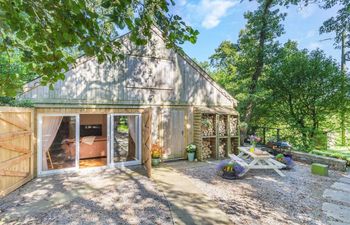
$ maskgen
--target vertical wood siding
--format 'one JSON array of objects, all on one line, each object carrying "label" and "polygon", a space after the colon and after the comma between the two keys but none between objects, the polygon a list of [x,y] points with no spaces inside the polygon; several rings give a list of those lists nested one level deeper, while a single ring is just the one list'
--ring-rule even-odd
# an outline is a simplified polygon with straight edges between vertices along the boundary
[{"label": "vertical wood siding", "polygon": [[[58,81],[54,86],[54,90],[51,90],[47,87],[38,87],[24,94],[19,98],[26,99],[30,99],[36,103],[50,104],[51,103],[74,104],[78,103],[87,104],[127,104],[132,105],[136,104],[153,105],[215,105],[232,107],[233,103],[231,99],[209,78],[200,73],[200,69],[186,57],[176,53],[172,50],[166,49],[163,40],[155,34],[152,40],[146,47],[135,47],[129,42],[127,38],[123,38],[124,46],[125,58],[113,63],[106,62],[99,65],[96,59],[88,59],[83,57],[77,61],[76,67],[66,73],[66,79],[63,81]],[[39,82],[35,81],[28,84],[27,89],[32,87]]]}]

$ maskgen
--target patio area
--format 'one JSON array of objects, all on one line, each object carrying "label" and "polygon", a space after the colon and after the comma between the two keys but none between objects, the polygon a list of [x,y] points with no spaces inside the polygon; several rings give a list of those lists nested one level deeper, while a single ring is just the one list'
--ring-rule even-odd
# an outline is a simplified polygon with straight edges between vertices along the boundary
[{"label": "patio area", "polygon": [[136,167],[121,170],[117,169],[100,171],[101,172],[60,175],[54,175],[46,177],[37,178],[20,188],[0,200],[0,224],[82,224],[86,225],[91,224],[147,224],[151,225],[156,224],[172,224],[171,214],[166,200],[163,195],[157,188],[153,182],[143,175],[143,168]]},{"label": "patio area", "polygon": [[322,211],[322,204],[328,200],[322,195],[334,183],[343,178],[344,174],[339,172],[330,171],[330,177],[323,177],[311,175],[309,165],[298,163],[292,170],[284,171],[285,177],[280,176],[272,170],[268,171],[261,171],[251,170],[242,179],[234,180],[226,180],[216,175],[215,166],[220,161],[196,162],[179,161],[165,164],[155,169],[153,179],[146,178],[142,173],[143,169],[139,167],[108,170],[98,172],[51,176],[39,178],[34,180],[0,200],[0,224],[165,224],[237,224],[241,225],[256,224],[327,224],[328,218]]},{"label": "patio area", "polygon": [[286,177],[282,177],[272,170],[250,170],[242,179],[234,180],[226,180],[216,175],[215,171],[215,167],[218,161],[213,161],[208,163],[192,163],[183,162],[169,163],[168,165],[189,179],[197,188],[208,196],[218,205],[220,209],[226,213],[233,224],[242,224],[246,225],[261,224],[269,224],[274,225],[281,224],[328,224],[329,219],[322,211],[322,205],[326,200],[323,195],[324,191],[340,178],[344,176],[344,172],[330,171],[329,177],[324,177],[312,175],[310,171],[310,165],[300,163],[296,163],[295,167],[291,170],[282,170]]}]

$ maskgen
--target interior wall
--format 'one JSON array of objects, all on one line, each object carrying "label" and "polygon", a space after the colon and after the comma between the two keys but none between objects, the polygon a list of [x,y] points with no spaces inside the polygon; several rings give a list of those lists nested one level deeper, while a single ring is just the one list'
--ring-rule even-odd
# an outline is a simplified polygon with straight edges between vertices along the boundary
[{"label": "interior wall", "polygon": [[102,136],[105,137],[107,136],[107,115],[105,114],[81,114],[80,117],[80,125],[95,125],[102,124]]}]

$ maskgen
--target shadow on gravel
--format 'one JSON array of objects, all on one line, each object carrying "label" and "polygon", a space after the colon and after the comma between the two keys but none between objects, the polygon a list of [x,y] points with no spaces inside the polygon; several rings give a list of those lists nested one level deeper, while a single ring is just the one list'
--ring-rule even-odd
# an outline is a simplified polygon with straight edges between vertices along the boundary
[{"label": "shadow on gravel", "polygon": [[164,197],[157,189],[153,182],[146,177],[142,169],[135,167],[124,169],[115,169],[92,173],[56,175],[45,177],[37,178],[0,200],[0,224],[107,224],[172,224],[171,216],[167,201]]}]

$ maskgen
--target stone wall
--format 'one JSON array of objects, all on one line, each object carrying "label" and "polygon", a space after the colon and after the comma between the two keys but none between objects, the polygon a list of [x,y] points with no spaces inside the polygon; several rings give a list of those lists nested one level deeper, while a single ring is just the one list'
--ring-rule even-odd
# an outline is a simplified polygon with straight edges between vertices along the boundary
[{"label": "stone wall", "polygon": [[291,153],[293,160],[302,162],[310,164],[313,163],[319,163],[328,165],[330,169],[332,169],[342,171],[346,171],[346,161],[344,160],[338,159],[322,156],[311,154],[303,152],[292,151],[289,153]]}]

